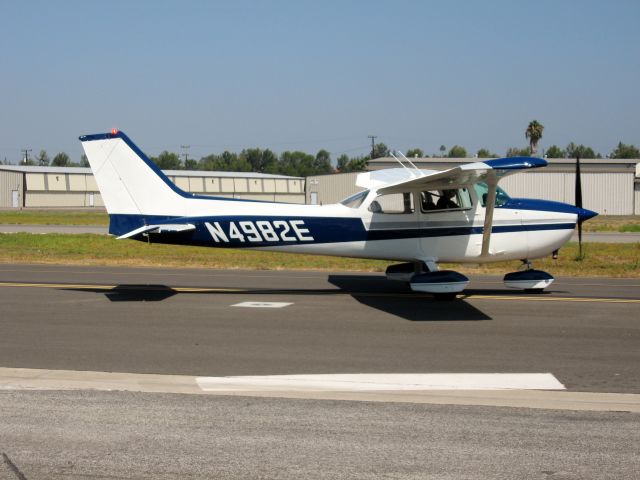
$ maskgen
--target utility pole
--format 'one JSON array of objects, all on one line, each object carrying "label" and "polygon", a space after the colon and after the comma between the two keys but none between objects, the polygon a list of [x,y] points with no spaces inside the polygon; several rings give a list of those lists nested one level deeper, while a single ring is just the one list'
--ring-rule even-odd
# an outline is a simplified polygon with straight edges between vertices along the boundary
[{"label": "utility pole", "polygon": [[375,146],[375,140],[377,137],[378,136],[370,135],[367,137],[371,139],[371,160],[375,159],[374,158]]},{"label": "utility pole", "polygon": [[33,150],[31,149],[22,149],[21,151],[24,155],[24,156],[23,160],[24,164],[28,164],[29,157],[29,153]]},{"label": "utility pole", "polygon": [[184,151],[182,155],[184,156],[184,160],[185,166],[186,168],[188,157],[188,151],[190,147],[190,145],[181,145],[180,148]]}]

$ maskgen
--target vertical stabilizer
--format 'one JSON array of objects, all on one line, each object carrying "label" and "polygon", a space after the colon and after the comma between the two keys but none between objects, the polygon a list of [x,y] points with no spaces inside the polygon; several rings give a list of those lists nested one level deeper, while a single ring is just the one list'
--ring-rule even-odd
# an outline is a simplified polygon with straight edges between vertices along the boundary
[{"label": "vertical stabilizer", "polygon": [[156,215],[166,213],[171,207],[189,195],[176,187],[164,174],[123,132],[114,130],[110,133],[80,136],[80,140],[86,154],[107,210],[109,214],[131,214]]}]

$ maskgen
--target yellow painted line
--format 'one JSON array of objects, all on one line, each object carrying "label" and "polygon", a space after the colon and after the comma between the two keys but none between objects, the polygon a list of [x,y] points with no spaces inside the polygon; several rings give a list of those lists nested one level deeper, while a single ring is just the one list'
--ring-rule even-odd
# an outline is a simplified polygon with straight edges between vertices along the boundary
[{"label": "yellow painted line", "polygon": [[[123,291],[171,291],[181,293],[237,293],[258,294],[263,293],[266,289],[219,288],[197,287],[179,287],[144,285],[122,285],[41,283],[0,282],[0,287],[36,288],[98,290],[110,291],[117,289]],[[626,304],[640,304],[640,299],[608,298],[562,297],[533,295],[501,295],[463,294],[458,296],[459,299],[513,301],[571,302],[576,303],[603,303]],[[430,294],[383,292],[353,292],[337,290],[333,291],[313,291],[282,289],[282,294],[322,294],[385,297],[432,298]]]},{"label": "yellow painted line", "polygon": [[122,290],[141,291],[172,291],[184,293],[217,292],[248,292],[243,289],[221,288],[208,288],[174,287],[150,286],[142,285],[138,286],[116,285],[102,285],[98,284],[94,285],[84,284],[68,284],[46,283],[22,283],[0,282],[0,287],[52,288],[53,289],[61,288],[82,289],[91,290],[91,289],[108,291],[116,289]]},{"label": "yellow painted line", "polygon": [[537,296],[533,295],[527,296],[506,296],[490,295],[472,294],[470,295],[463,295],[459,298],[464,299],[497,300],[534,301],[546,301],[551,302],[555,301],[562,302],[593,303],[640,303],[640,299],[599,298],[571,297],[561,297]]},{"label": "yellow painted line", "polygon": [[0,282],[0,287],[10,287],[53,288],[65,288],[88,289],[102,289],[106,290],[115,288],[117,285],[97,285],[75,284],[66,284],[44,283],[28,283],[6,282]]}]

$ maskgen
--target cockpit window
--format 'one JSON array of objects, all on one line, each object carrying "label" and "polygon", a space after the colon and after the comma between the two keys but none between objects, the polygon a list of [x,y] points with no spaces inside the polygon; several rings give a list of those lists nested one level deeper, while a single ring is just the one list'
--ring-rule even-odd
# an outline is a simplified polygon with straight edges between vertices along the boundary
[{"label": "cockpit window", "polygon": [[468,209],[472,207],[471,197],[467,188],[460,188],[458,189],[448,189],[424,191],[420,192],[421,208],[422,212],[439,211],[444,211],[454,209]]},{"label": "cockpit window", "polygon": [[[473,185],[482,206],[485,207],[489,189],[487,183],[479,182]],[[504,190],[497,186],[495,206],[501,206],[505,204],[510,198]]]},{"label": "cockpit window", "polygon": [[367,196],[369,194],[369,190],[364,190],[348,197],[340,202],[343,205],[350,208],[356,208],[360,207],[364,200]]},{"label": "cockpit window", "polygon": [[396,193],[380,195],[370,204],[369,209],[372,213],[381,214],[407,214],[414,213],[413,195],[409,192],[405,192],[403,193]]}]

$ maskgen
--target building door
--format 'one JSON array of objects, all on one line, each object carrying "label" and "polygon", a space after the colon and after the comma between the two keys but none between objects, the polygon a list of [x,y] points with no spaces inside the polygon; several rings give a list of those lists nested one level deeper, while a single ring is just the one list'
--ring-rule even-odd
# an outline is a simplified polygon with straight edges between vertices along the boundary
[{"label": "building door", "polygon": [[318,205],[318,193],[316,192],[310,192],[310,204],[313,205]]},{"label": "building door", "polygon": [[91,192],[89,194],[89,205],[90,207],[94,207],[95,205],[94,194],[95,193]]},{"label": "building door", "polygon": [[19,191],[17,190],[12,190],[12,207],[14,208],[18,208],[20,207],[19,202]]}]

